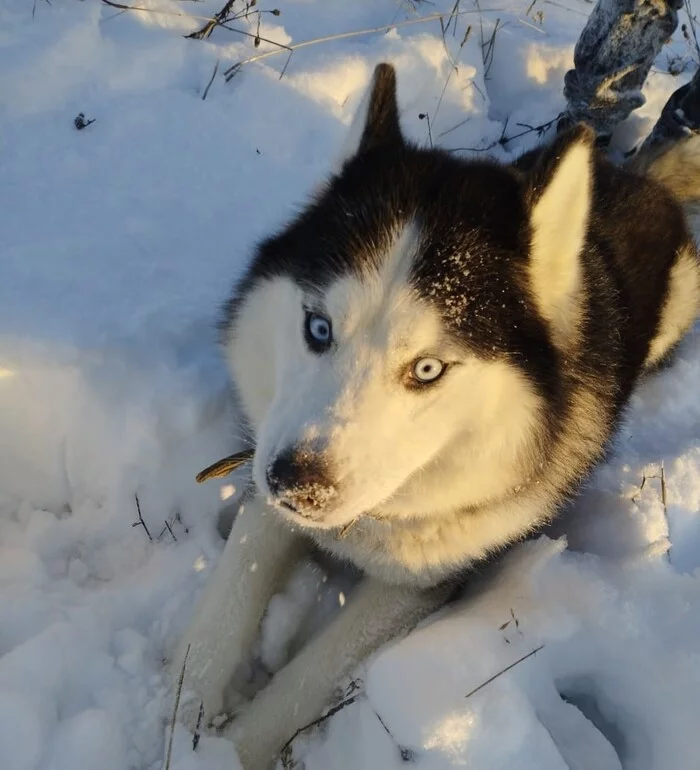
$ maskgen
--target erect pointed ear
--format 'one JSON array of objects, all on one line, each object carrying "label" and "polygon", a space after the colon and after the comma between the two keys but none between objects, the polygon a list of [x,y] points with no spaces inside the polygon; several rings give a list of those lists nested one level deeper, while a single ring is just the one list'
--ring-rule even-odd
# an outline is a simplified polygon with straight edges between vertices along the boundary
[{"label": "erect pointed ear", "polygon": [[531,178],[530,207],[531,242],[529,266],[530,285],[540,313],[549,323],[555,344],[564,350],[574,342],[582,311],[583,275],[581,256],[588,228],[593,189],[594,132],[582,124],[559,136],[550,147],[543,151]]},{"label": "erect pointed ear", "polygon": [[387,63],[381,63],[376,66],[370,83],[363,96],[352,123],[338,162],[338,167],[356,154],[360,154],[376,147],[403,143],[396,93],[396,73],[394,67]]}]

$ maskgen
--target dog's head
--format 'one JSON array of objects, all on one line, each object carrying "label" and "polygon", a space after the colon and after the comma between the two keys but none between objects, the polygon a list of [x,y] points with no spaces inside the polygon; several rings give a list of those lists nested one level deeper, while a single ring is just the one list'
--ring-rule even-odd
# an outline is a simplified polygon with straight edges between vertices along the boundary
[{"label": "dog's head", "polygon": [[469,162],[438,150],[418,148],[404,139],[399,123],[394,69],[379,64],[351,131],[349,146],[338,171],[302,214],[283,231],[262,244],[229,305],[225,326],[227,355],[238,394],[255,435],[254,479],[261,491],[300,525],[341,527],[361,515],[414,516],[478,504],[501,495],[526,480],[541,459],[539,448],[560,404],[559,372],[568,350],[575,346],[582,305],[581,259],[590,208],[592,135],[579,128],[549,146],[527,172],[489,162]]}]

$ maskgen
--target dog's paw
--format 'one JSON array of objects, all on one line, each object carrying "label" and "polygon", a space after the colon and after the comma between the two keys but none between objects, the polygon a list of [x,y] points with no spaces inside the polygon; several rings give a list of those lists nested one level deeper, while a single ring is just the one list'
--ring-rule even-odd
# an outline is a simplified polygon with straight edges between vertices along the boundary
[{"label": "dog's paw", "polygon": [[282,745],[278,739],[276,726],[270,722],[263,710],[259,708],[259,698],[241,705],[234,718],[230,719],[219,732],[222,736],[233,742],[242,765],[245,770],[272,770],[276,767]]}]

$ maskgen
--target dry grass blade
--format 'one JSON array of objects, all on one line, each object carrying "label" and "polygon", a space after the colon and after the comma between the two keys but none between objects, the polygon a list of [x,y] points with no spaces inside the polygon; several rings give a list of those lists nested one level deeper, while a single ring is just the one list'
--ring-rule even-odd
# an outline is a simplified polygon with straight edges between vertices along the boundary
[{"label": "dry grass blade", "polygon": [[442,20],[452,16],[458,16],[486,12],[510,12],[510,8],[494,8],[483,11],[475,9],[460,10],[455,13],[449,12],[432,14],[402,21],[360,30],[355,30],[306,40],[289,46],[283,46],[279,44],[278,48],[249,57],[235,64],[223,73],[227,83],[236,75],[242,66],[279,54],[284,50],[292,52],[305,47],[322,43],[388,31],[394,29],[408,26]]},{"label": "dry grass blade", "polygon": [[355,694],[342,701],[332,708],[323,716],[296,730],[292,737],[286,742],[280,753],[283,755],[288,754],[295,739],[304,732],[325,722],[343,709],[352,704],[358,699],[359,695]]},{"label": "dry grass blade", "polygon": [[139,6],[126,5],[112,0],[100,0],[103,4],[121,11],[133,11],[158,14],[167,16],[184,17],[195,20],[210,22],[212,21],[216,22],[215,17],[195,15],[184,12],[169,11]]},{"label": "dry grass blade", "polygon": [[190,645],[188,645],[184,658],[178,681],[178,685],[176,690],[174,707],[171,722],[171,726],[166,757],[164,765],[164,770],[170,770],[172,754],[172,748],[176,721],[183,685],[187,661],[190,650]]},{"label": "dry grass blade", "polygon": [[528,659],[544,648],[544,643],[538,647],[503,669],[488,679],[465,695],[465,699],[470,697],[516,666]]},{"label": "dry grass blade", "polygon": [[483,61],[485,68],[484,77],[485,81],[488,77],[493,61],[495,50],[496,37],[501,21],[499,17],[496,21],[492,35],[486,45],[486,50],[483,56]]},{"label": "dry grass blade", "polygon": [[153,538],[142,516],[141,508],[139,499],[137,494],[134,495],[138,516],[138,521],[133,523],[132,527],[142,526],[147,535],[149,540],[153,542]]},{"label": "dry grass blade", "polygon": [[210,79],[203,93],[202,100],[206,100],[206,98],[217,74],[219,66],[219,60],[217,60]]},{"label": "dry grass blade", "polygon": [[[458,65],[456,60],[452,59],[447,44],[445,36],[445,28],[443,31],[443,42],[447,55],[450,60],[451,66],[446,79],[433,115],[433,122],[434,122],[440,109],[445,94],[453,73],[457,73],[459,70]],[[456,59],[458,60],[461,53],[471,34],[472,28],[470,24],[466,30],[459,48]],[[432,136],[431,138],[431,147],[432,145]]]},{"label": "dry grass blade", "polygon": [[186,36],[187,38],[194,39],[204,39],[208,38],[219,23],[227,19],[236,0],[227,0],[227,1],[220,11],[215,14],[214,18],[210,19],[202,28]]},{"label": "dry grass blade", "polygon": [[247,449],[222,459],[209,466],[196,475],[196,479],[198,483],[202,483],[213,478],[223,477],[228,475],[254,457],[254,449]]}]

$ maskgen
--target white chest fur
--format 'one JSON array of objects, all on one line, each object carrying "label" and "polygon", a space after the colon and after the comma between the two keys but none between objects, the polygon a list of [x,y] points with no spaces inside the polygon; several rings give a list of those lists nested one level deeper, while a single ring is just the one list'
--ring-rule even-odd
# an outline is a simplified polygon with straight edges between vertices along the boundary
[{"label": "white chest fur", "polygon": [[386,519],[362,517],[344,530],[311,530],[310,535],[319,546],[340,558],[350,561],[370,575],[385,582],[427,587],[438,583],[528,531],[548,518],[550,507],[540,494],[527,494],[465,512],[459,510],[437,516]]}]

